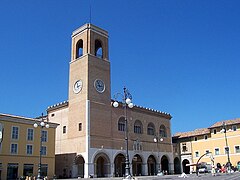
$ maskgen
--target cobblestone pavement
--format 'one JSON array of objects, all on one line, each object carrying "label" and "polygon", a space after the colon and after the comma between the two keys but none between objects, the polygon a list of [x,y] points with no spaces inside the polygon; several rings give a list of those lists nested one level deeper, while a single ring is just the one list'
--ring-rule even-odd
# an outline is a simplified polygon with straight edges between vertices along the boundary
[{"label": "cobblestone pavement", "polygon": [[[240,180],[240,173],[238,172],[234,172],[236,173],[226,174],[216,174],[216,176],[212,176],[212,174],[201,174],[198,176],[195,175],[197,174],[191,174],[184,178],[179,175],[174,175],[156,176],[142,176],[134,177],[133,176],[134,180],[167,180],[171,179],[173,180],[177,179],[178,180],[183,179],[187,179],[204,180]],[[82,177],[82,180],[118,180],[122,180],[122,178],[85,178],[83,179]],[[70,179],[63,179],[66,180],[71,180],[76,179],[78,178],[74,178]],[[79,179],[81,179],[80,177]]]}]

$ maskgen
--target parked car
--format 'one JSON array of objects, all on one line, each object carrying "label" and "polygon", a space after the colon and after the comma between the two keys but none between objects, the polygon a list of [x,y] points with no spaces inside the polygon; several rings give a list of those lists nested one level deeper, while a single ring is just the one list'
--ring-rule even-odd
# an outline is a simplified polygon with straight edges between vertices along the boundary
[{"label": "parked car", "polygon": [[207,167],[202,167],[197,171],[200,173],[208,173]]},{"label": "parked car", "polygon": [[211,173],[212,169],[212,166],[210,164],[202,163],[201,162],[198,172],[201,173]]}]

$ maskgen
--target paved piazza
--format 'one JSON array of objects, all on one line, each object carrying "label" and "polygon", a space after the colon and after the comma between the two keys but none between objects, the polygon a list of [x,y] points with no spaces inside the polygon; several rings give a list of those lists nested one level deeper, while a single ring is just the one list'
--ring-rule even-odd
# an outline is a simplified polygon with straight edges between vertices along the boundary
[{"label": "paved piazza", "polygon": [[[216,174],[216,176],[212,176],[212,174],[200,174],[197,178],[196,174],[187,175],[187,178],[179,177],[181,175],[172,175],[158,176],[160,177],[154,176],[142,176],[136,177],[133,179],[138,180],[164,180],[173,179],[171,180],[180,179],[188,179],[209,180],[213,179],[216,180],[240,180],[240,173],[238,172],[234,172],[236,173],[226,174]],[[122,180],[122,178],[86,178],[84,179],[91,180],[93,179],[98,180]],[[67,179],[70,180],[74,180],[72,179]]]}]

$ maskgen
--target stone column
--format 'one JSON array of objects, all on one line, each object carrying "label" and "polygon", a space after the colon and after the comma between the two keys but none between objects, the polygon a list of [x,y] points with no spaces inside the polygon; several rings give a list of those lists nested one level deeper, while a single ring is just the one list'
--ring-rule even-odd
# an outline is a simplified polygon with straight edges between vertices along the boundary
[{"label": "stone column", "polygon": [[92,163],[85,163],[84,170],[84,178],[88,178],[90,175],[95,176],[94,173],[94,164]]},{"label": "stone column", "polygon": [[170,166],[169,171],[171,171],[167,173],[172,174],[174,174],[174,163],[169,163],[169,168]]},{"label": "stone column", "polygon": [[147,163],[143,163],[142,168],[142,172],[143,174],[141,175],[148,175],[148,164]]}]

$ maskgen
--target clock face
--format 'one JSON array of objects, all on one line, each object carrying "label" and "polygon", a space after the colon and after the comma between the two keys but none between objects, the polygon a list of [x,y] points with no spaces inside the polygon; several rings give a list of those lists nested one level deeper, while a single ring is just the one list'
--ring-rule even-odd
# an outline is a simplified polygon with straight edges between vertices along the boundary
[{"label": "clock face", "polygon": [[103,81],[99,79],[96,79],[94,83],[95,88],[99,93],[103,93],[105,90],[105,85]]},{"label": "clock face", "polygon": [[76,94],[80,92],[82,90],[82,86],[83,86],[82,80],[77,80],[74,85],[73,88],[74,93],[76,93]]}]

